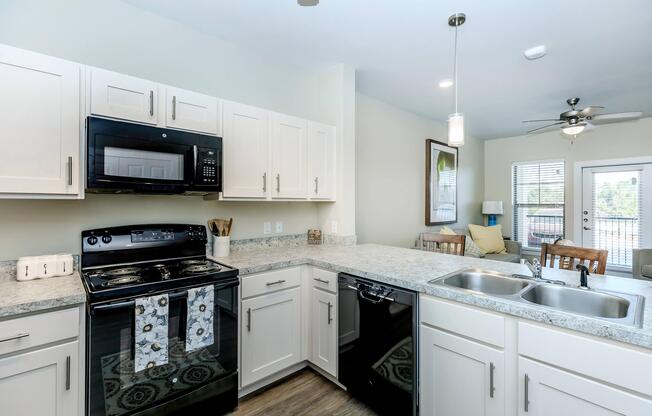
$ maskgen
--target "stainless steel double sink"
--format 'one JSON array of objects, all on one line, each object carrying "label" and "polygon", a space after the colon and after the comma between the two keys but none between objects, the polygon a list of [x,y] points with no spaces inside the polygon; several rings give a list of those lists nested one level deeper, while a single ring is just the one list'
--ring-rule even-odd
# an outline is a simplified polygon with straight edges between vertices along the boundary
[{"label": "stainless steel double sink", "polygon": [[575,288],[563,285],[563,282],[533,279],[526,276],[505,274],[498,272],[479,269],[465,269],[430,281],[431,284],[457,288],[467,291],[529,304],[533,304],[548,308],[569,312],[626,325],[641,327],[643,318],[644,296],[610,291]]}]

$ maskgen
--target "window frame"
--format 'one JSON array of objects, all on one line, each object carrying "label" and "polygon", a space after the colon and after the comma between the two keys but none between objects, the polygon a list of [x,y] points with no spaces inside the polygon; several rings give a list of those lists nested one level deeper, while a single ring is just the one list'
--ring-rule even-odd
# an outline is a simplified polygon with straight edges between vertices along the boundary
[{"label": "window frame", "polygon": [[[510,167],[510,177],[511,209],[512,209],[511,218],[512,224],[511,237],[513,241],[521,243],[523,252],[540,253],[541,247],[531,247],[526,245],[527,242],[519,241],[518,236],[519,228],[517,222],[518,207],[562,208],[562,234],[561,238],[566,238],[568,229],[567,226],[568,217],[566,211],[568,196],[567,182],[568,172],[567,161],[564,159],[545,159],[541,160],[517,161],[512,163]],[[563,180],[563,204],[520,204],[516,203],[516,186],[514,170],[516,166],[531,165],[536,165],[551,164],[554,163],[561,163],[564,169]]]}]

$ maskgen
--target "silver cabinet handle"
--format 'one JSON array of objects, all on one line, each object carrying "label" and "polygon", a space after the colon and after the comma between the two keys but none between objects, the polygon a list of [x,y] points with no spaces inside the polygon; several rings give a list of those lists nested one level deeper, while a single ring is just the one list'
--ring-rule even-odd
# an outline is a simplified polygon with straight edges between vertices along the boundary
[{"label": "silver cabinet handle", "polygon": [[70,390],[71,374],[71,357],[67,355],[66,360],[66,372],[65,385],[65,389],[66,391]]},{"label": "silver cabinet handle", "polygon": [[246,327],[248,332],[251,332],[251,308],[248,308],[247,313],[247,325]]},{"label": "silver cabinet handle", "polygon": [[529,374],[525,374],[524,379],[524,411],[527,412],[529,411],[529,385],[530,379],[528,375]]},{"label": "silver cabinet handle", "polygon": [[0,338],[0,342],[5,342],[13,340],[15,340],[27,337],[29,336],[29,333],[20,333],[15,335],[2,338]]},{"label": "silver cabinet handle", "polygon": [[71,186],[72,186],[73,182],[73,158],[72,156],[68,156],[67,166],[68,170],[68,185]]},{"label": "silver cabinet handle", "polygon": [[318,278],[314,278],[314,280],[321,283],[329,285],[327,284],[331,283],[327,280],[322,279]]},{"label": "silver cabinet handle", "polygon": [[591,230],[591,228],[586,226],[583,226],[583,229],[586,230]]},{"label": "silver cabinet handle", "polygon": [[176,96],[173,96],[172,103],[172,120],[176,120]]},{"label": "silver cabinet handle", "polygon": [[279,192],[280,192],[280,174],[277,174],[276,177],[277,184],[276,191]]},{"label": "silver cabinet handle", "polygon": [[150,90],[149,100],[150,108],[150,116],[153,116],[154,114],[154,91],[152,90]]},{"label": "silver cabinet handle", "polygon": [[267,186],[266,182],[267,180],[267,175],[265,171],[262,176],[263,180],[263,186],[262,188],[263,192],[266,192]]},{"label": "silver cabinet handle", "polygon": [[490,361],[490,388],[489,386],[490,393],[489,391],[490,398],[493,398],[494,396],[495,387],[494,386],[494,374],[495,366],[492,361],[491,363]]},{"label": "silver cabinet handle", "polygon": [[331,312],[332,308],[333,305],[329,302],[328,303],[328,317],[327,321],[329,325],[331,324],[332,320],[332,316]]},{"label": "silver cabinet handle", "polygon": [[317,177],[316,176],[314,180],[315,184],[315,188],[314,192],[317,196],[318,193],[319,185],[319,178]]},{"label": "silver cabinet handle", "polygon": [[279,280],[277,281],[271,282],[267,282],[266,285],[267,286],[269,287],[272,286],[286,282],[286,280]]}]

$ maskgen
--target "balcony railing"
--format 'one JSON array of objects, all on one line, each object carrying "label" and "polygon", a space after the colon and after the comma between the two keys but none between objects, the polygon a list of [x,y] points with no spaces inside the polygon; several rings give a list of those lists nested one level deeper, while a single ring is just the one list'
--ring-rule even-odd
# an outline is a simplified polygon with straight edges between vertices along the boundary
[{"label": "balcony railing", "polygon": [[527,243],[527,247],[534,248],[540,248],[543,243],[553,243],[558,239],[564,237],[564,220],[563,216],[555,215],[549,215],[531,214],[526,216],[527,220],[528,239]]},{"label": "balcony railing", "polygon": [[632,217],[600,216],[595,218],[592,227],[593,247],[608,250],[609,252],[608,263],[613,265],[628,266],[632,266],[632,253],[634,248],[638,248],[639,244],[639,231],[640,225],[639,218]]}]

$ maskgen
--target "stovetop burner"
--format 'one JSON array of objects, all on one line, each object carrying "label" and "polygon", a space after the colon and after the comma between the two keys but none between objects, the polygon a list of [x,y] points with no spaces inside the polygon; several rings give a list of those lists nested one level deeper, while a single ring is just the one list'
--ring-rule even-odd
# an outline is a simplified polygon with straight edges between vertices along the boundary
[{"label": "stovetop burner", "polygon": [[124,285],[131,283],[135,283],[143,281],[141,277],[136,275],[123,275],[118,277],[114,278],[111,279],[106,282],[106,286],[111,286],[109,287]]},{"label": "stovetop burner", "polygon": [[185,274],[191,274],[210,273],[219,271],[222,268],[217,265],[207,264],[195,264],[184,268],[182,271]]},{"label": "stovetop burner", "polygon": [[139,273],[141,269],[138,267],[120,267],[120,268],[109,270],[103,273],[108,277],[109,276],[116,276],[130,275],[134,274]]}]

